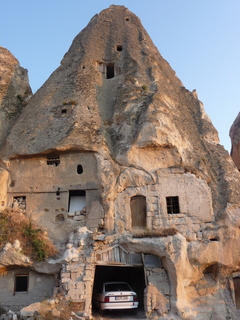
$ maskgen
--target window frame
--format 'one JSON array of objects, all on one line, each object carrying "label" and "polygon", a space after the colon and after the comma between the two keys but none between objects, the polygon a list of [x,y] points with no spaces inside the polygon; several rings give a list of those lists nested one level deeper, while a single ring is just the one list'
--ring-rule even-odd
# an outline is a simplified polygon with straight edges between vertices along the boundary
[{"label": "window frame", "polygon": [[[16,273],[14,277],[14,295],[22,293],[28,293],[29,289],[29,273]],[[24,278],[22,277],[26,277],[26,290],[16,290],[18,289],[17,286],[17,279],[20,278]]]},{"label": "window frame", "polygon": [[168,196],[166,197],[166,201],[167,213],[170,214],[179,214],[181,213],[180,210],[179,197],[177,196]]}]

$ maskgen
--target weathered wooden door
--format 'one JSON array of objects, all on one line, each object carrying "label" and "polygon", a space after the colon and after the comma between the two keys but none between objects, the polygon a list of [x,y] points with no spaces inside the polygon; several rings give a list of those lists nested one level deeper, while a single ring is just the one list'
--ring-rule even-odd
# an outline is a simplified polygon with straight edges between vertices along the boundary
[{"label": "weathered wooden door", "polygon": [[130,201],[131,214],[132,222],[132,228],[135,229],[145,229],[146,227],[146,199],[144,196],[136,195],[138,196],[133,196]]},{"label": "weathered wooden door", "polygon": [[234,283],[235,297],[236,305],[237,309],[240,309],[240,277],[237,277],[233,279]]}]

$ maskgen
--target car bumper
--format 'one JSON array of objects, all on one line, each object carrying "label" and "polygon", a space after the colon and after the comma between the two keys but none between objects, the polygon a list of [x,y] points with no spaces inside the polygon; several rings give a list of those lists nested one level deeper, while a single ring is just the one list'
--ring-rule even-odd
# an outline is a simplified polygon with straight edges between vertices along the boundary
[{"label": "car bumper", "polygon": [[118,309],[131,309],[138,308],[138,302],[123,302],[125,303],[119,302],[111,302],[107,303],[103,302],[100,302],[100,306],[101,310],[105,310]]}]

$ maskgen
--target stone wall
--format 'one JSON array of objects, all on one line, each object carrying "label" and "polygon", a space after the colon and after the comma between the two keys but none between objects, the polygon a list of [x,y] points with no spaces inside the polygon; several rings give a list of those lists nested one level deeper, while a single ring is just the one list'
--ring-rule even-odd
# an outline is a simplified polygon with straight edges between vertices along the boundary
[{"label": "stone wall", "polygon": [[[19,159],[9,161],[9,182],[7,206],[23,210],[21,211],[31,217],[40,224],[43,228],[48,229],[50,237],[55,240],[67,241],[70,231],[78,226],[86,225],[87,215],[91,212],[93,202],[99,203],[101,198],[100,193],[100,185],[98,177],[98,166],[97,161],[93,153],[73,153],[69,154],[65,154],[54,154],[28,159]],[[85,202],[83,207],[78,207],[72,212],[70,212],[71,192],[82,192]],[[18,201],[24,197],[25,205],[24,209]],[[4,202],[4,193],[0,200]],[[84,217],[82,212],[84,208]],[[97,227],[99,220],[98,223],[94,223]],[[88,226],[91,227],[90,221]]]},{"label": "stone wall", "polygon": [[[39,273],[25,268],[17,267],[10,267],[12,268],[1,269],[0,285],[1,289],[0,292],[0,296],[1,306],[6,309],[10,309],[14,311],[18,311],[22,308],[32,303],[42,301],[45,299],[52,297],[54,288],[56,284],[55,277],[52,275]],[[22,292],[16,292],[16,281],[15,279],[16,275],[24,275],[28,277],[28,281],[27,290]]]},{"label": "stone wall", "polygon": [[[115,221],[117,230],[120,231],[127,230],[132,231],[132,225],[130,199],[134,196],[141,195],[146,197],[146,230],[157,230],[174,226],[184,234],[192,238],[201,227],[202,223],[212,222],[213,217],[211,191],[207,184],[204,180],[198,179],[195,175],[188,173],[171,173],[167,170],[163,171],[159,170],[158,172],[157,183],[138,187],[129,187],[120,193],[118,194],[115,207],[116,217]],[[179,213],[169,214],[167,210],[166,197],[171,197],[174,196],[178,196],[180,211]]]}]

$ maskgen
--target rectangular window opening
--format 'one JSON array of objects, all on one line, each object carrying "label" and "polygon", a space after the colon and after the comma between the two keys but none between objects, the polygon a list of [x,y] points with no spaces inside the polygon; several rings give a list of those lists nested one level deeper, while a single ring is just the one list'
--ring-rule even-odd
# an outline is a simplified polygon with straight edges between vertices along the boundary
[{"label": "rectangular window opening", "polygon": [[20,292],[28,292],[28,288],[29,276],[28,274],[16,274],[15,277],[15,292],[13,293]]},{"label": "rectangular window opening", "polygon": [[167,213],[170,214],[176,214],[180,213],[179,198],[178,196],[173,196],[175,197],[166,197],[167,209]]},{"label": "rectangular window opening", "polygon": [[50,157],[51,156],[47,157],[47,165],[57,166],[56,167],[60,164],[60,157],[58,156],[52,156]]},{"label": "rectangular window opening", "polygon": [[114,77],[114,64],[111,63],[111,64],[106,65],[106,78],[109,79]]},{"label": "rectangular window opening", "polygon": [[12,207],[14,208],[18,208],[22,210],[23,213],[25,213],[26,205],[26,196],[14,196],[13,199]]},{"label": "rectangular window opening", "polygon": [[68,211],[70,212],[74,212],[79,210],[81,211],[85,206],[86,208],[86,194],[85,190],[69,190],[69,202]]}]

